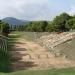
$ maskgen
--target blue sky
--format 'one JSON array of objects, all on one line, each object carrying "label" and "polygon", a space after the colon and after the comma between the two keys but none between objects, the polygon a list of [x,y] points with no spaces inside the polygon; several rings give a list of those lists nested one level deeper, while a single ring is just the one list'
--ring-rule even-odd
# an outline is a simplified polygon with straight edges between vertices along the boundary
[{"label": "blue sky", "polygon": [[66,12],[70,14],[70,15],[74,15],[75,13],[75,0],[0,0],[0,18],[10,17],[14,17],[19,19],[32,20],[52,20],[55,16],[61,14],[59,13]]}]

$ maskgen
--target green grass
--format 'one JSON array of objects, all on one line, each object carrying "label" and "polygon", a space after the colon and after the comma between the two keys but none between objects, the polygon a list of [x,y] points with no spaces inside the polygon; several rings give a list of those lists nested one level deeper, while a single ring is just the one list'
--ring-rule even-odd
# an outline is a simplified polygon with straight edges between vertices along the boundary
[{"label": "green grass", "polygon": [[[5,49],[4,51],[4,48],[0,48],[0,72],[6,72],[4,73],[10,72],[10,63],[11,65],[10,57],[12,56],[9,56],[9,52],[8,51],[12,50],[11,49],[11,44],[13,44],[13,43],[16,39],[17,37],[18,39],[19,35],[15,36],[17,35],[13,36],[15,35],[11,35],[11,37],[10,35],[8,39],[6,38],[2,38],[2,40],[6,39],[7,41],[7,43],[3,43],[5,42],[1,43],[0,41],[0,43],[4,45],[4,44],[8,44],[7,50],[7,53]],[[4,47],[4,46],[3,45],[3,47]]]},{"label": "green grass", "polygon": [[56,69],[52,70],[42,70],[30,71],[24,71],[26,70],[20,71],[9,73],[0,73],[0,75],[75,75],[75,69],[73,68],[67,68],[69,69],[64,69],[54,70]]},{"label": "green grass", "polygon": [[[9,53],[8,52],[9,49],[8,49],[8,46],[7,46],[7,49],[6,50],[4,49],[5,46],[4,46],[5,45],[7,44],[8,45],[8,42],[5,43],[4,40],[8,40],[5,38],[2,37],[2,39],[1,40],[3,40],[3,42],[0,42],[0,44],[2,44],[3,45],[3,48],[0,48],[0,72],[8,72],[9,71],[9,64],[11,63],[9,62]],[[8,50],[7,50],[8,49]]]},{"label": "green grass", "polygon": [[10,33],[12,34],[16,34],[20,36],[18,37],[20,37],[27,40],[32,41],[37,41],[35,40],[43,35],[49,35],[51,33],[47,32],[24,32],[20,31],[22,32],[15,31],[15,32]]},{"label": "green grass", "polygon": [[0,61],[1,59],[0,64],[0,72],[8,72],[9,70],[9,58],[8,53],[1,51],[0,52]]}]

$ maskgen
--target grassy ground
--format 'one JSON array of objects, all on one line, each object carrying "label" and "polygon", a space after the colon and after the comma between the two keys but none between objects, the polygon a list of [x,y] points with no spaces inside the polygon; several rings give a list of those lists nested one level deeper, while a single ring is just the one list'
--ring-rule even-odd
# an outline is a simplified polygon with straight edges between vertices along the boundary
[{"label": "grassy ground", "polygon": [[[67,68],[69,69],[64,69],[54,70],[56,69],[48,70],[42,70],[30,71],[23,70],[14,72],[6,73],[0,72],[0,75],[75,75],[75,68]],[[11,39],[8,40],[12,41],[10,40],[14,41],[14,38],[18,38],[19,36],[20,35],[16,36],[10,36]],[[20,34],[17,32],[17,33],[15,32],[16,34]],[[12,43],[11,41],[10,43]],[[74,41],[74,43],[75,43],[75,42]],[[10,49],[11,51],[11,48]]]},{"label": "grassy ground", "polygon": [[8,73],[0,73],[0,75],[75,75],[75,69],[71,68],[67,69],[63,69],[57,70],[44,70],[32,71],[23,71],[25,70],[16,72]]},{"label": "grassy ground", "polygon": [[72,40],[68,42],[66,42],[57,46],[55,49],[55,50],[59,50],[59,51],[67,56],[67,58],[72,59],[70,60],[75,60],[75,39]]},{"label": "grassy ground", "polygon": [[16,34],[20,37],[24,39],[24,38],[30,41],[37,41],[35,40],[43,35],[47,35],[51,33],[47,32],[19,32],[15,31],[17,32],[12,32],[12,34]]},{"label": "grassy ground", "polygon": [[[7,40],[7,38],[3,38],[1,39],[3,42],[0,42],[0,43],[3,46],[3,48],[2,47],[0,48],[0,72],[8,72],[9,71],[9,64],[10,64],[10,61],[9,61],[9,53],[8,53],[9,48],[8,48],[8,42],[5,43],[4,40]],[[7,45],[7,49],[6,50],[4,48],[6,48],[6,45]],[[8,50],[7,49],[8,49]]]},{"label": "grassy ground", "polygon": [[[18,36],[10,36],[8,40],[8,38],[3,38],[2,40],[6,39],[7,41],[7,43],[5,43],[1,42],[3,43],[0,42],[1,45],[2,43],[3,46],[3,48],[0,48],[0,72],[2,72],[6,73],[10,71],[10,64],[11,64],[9,52],[11,49],[11,44],[14,44],[12,43],[16,40],[13,38],[18,38]],[[7,50],[4,49],[4,46],[5,45],[7,44]],[[13,42],[11,42],[11,41],[12,41]]]}]

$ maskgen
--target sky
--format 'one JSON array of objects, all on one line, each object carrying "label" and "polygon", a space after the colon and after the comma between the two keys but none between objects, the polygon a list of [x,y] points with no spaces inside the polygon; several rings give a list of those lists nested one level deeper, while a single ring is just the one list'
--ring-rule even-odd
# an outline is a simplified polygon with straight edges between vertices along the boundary
[{"label": "sky", "polygon": [[57,15],[61,14],[62,12],[66,12],[71,15],[74,15],[75,13],[75,0],[0,0],[0,19],[7,17],[14,17],[19,19],[30,20],[51,20]]}]

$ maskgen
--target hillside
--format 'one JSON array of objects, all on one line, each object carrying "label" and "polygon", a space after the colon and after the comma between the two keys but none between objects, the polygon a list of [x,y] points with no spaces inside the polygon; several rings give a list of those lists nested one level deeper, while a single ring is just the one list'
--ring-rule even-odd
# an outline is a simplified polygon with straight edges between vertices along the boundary
[{"label": "hillside", "polygon": [[7,17],[3,19],[2,20],[2,21],[8,23],[10,25],[22,25],[27,23],[29,22],[25,20],[21,20],[11,17]]}]

